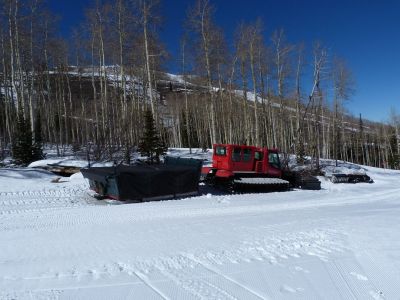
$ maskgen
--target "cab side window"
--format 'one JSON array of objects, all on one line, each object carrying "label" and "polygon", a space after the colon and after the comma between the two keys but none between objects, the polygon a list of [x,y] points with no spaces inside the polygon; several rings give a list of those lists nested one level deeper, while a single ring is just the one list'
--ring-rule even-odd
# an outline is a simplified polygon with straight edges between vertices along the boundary
[{"label": "cab side window", "polygon": [[226,154],[226,147],[218,146],[215,149],[215,154],[218,156],[225,156]]},{"label": "cab side window", "polygon": [[245,162],[249,162],[251,159],[251,149],[246,148],[244,149],[243,150],[243,161]]},{"label": "cab side window", "polygon": [[262,152],[256,151],[255,154],[255,160],[262,160],[263,159],[263,155]]},{"label": "cab side window", "polygon": [[234,148],[232,154],[232,161],[239,162],[241,159],[241,148]]}]

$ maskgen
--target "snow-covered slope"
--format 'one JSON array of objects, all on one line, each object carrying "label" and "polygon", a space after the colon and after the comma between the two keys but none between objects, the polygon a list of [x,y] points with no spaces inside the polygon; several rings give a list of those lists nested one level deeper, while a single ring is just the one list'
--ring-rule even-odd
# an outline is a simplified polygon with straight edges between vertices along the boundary
[{"label": "snow-covered slope", "polygon": [[233,195],[209,194],[187,199],[136,204],[112,205],[94,200],[88,195],[86,183],[78,173],[64,183],[51,183],[52,175],[44,171],[0,169],[0,299],[398,299],[400,292],[400,183],[400,172],[379,169],[367,168],[367,173],[375,180],[375,184],[336,185],[324,180],[321,191],[296,191],[280,193]]}]

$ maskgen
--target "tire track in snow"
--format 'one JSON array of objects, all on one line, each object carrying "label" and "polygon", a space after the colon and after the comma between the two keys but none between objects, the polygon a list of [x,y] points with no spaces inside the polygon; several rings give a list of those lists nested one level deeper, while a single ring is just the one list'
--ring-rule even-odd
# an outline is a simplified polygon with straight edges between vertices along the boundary
[{"label": "tire track in snow", "polygon": [[339,260],[333,260],[333,264],[337,270],[341,277],[353,294],[356,299],[365,299],[369,296],[369,292],[376,289],[368,279],[368,278],[360,274],[365,273],[362,269],[362,267],[357,263],[355,259],[351,257],[352,258],[342,258]]},{"label": "tire track in snow", "polygon": [[181,268],[167,267],[163,266],[158,268],[161,274],[173,281],[176,285],[189,293],[195,297],[201,299],[219,299],[236,300],[238,299],[227,290],[214,284],[210,282],[210,278],[207,278],[203,276],[193,276],[193,275],[188,268]]},{"label": "tire track in snow", "polygon": [[215,274],[218,276],[220,276],[233,283],[239,287],[245,290],[257,298],[265,300],[270,298],[265,297],[262,295],[243,284],[239,282],[225,274],[224,274],[217,269],[212,266],[197,259],[192,255],[186,255],[185,257],[202,266],[206,269]]},{"label": "tire track in snow", "polygon": [[354,294],[352,290],[350,288],[347,281],[345,281],[345,280],[340,272],[336,266],[334,262],[328,262],[324,264],[324,267],[331,280],[330,280],[333,285],[340,296],[341,299],[357,299]]},{"label": "tire track in snow", "polygon": [[133,274],[138,278],[147,286],[157,294],[163,299],[165,300],[169,300],[170,298],[167,296],[153,284],[144,276],[140,273],[136,271],[133,271]]}]

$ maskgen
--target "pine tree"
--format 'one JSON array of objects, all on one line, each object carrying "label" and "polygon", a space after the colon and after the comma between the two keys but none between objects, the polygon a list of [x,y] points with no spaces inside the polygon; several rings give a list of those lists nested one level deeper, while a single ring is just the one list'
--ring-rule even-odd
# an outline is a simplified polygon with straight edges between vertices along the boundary
[{"label": "pine tree", "polygon": [[33,155],[32,133],[30,125],[30,119],[25,119],[23,113],[19,111],[16,130],[12,147],[12,154],[13,158],[17,164],[26,165],[34,160]]},{"label": "pine tree", "polygon": [[160,155],[164,155],[168,149],[164,143],[157,132],[155,125],[154,119],[151,111],[147,110],[145,114],[145,126],[143,136],[139,145],[139,151],[142,155],[147,157],[148,160],[152,165],[154,162],[159,163],[160,161]]},{"label": "pine tree", "polygon": [[32,147],[32,159],[35,160],[39,160],[44,158],[45,156],[43,153],[43,144],[42,135],[41,116],[40,111],[38,108],[35,122],[34,133],[34,137],[35,141]]}]

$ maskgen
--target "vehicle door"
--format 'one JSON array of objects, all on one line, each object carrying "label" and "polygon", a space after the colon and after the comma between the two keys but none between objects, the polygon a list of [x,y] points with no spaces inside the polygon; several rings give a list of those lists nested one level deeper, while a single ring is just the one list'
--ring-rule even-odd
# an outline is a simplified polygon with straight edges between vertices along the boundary
[{"label": "vehicle door", "polygon": [[230,170],[228,169],[230,168],[229,163],[228,150],[226,146],[227,145],[215,145],[214,149],[213,158],[213,166],[218,169]]},{"label": "vehicle door", "polygon": [[268,169],[267,173],[272,177],[281,177],[282,172],[281,170],[281,166],[280,162],[279,155],[277,152],[268,152]]},{"label": "vehicle door", "polygon": [[253,156],[254,154],[252,148],[248,147],[234,147],[232,151],[232,155],[231,157],[233,169],[234,172],[249,172],[253,170]]}]

